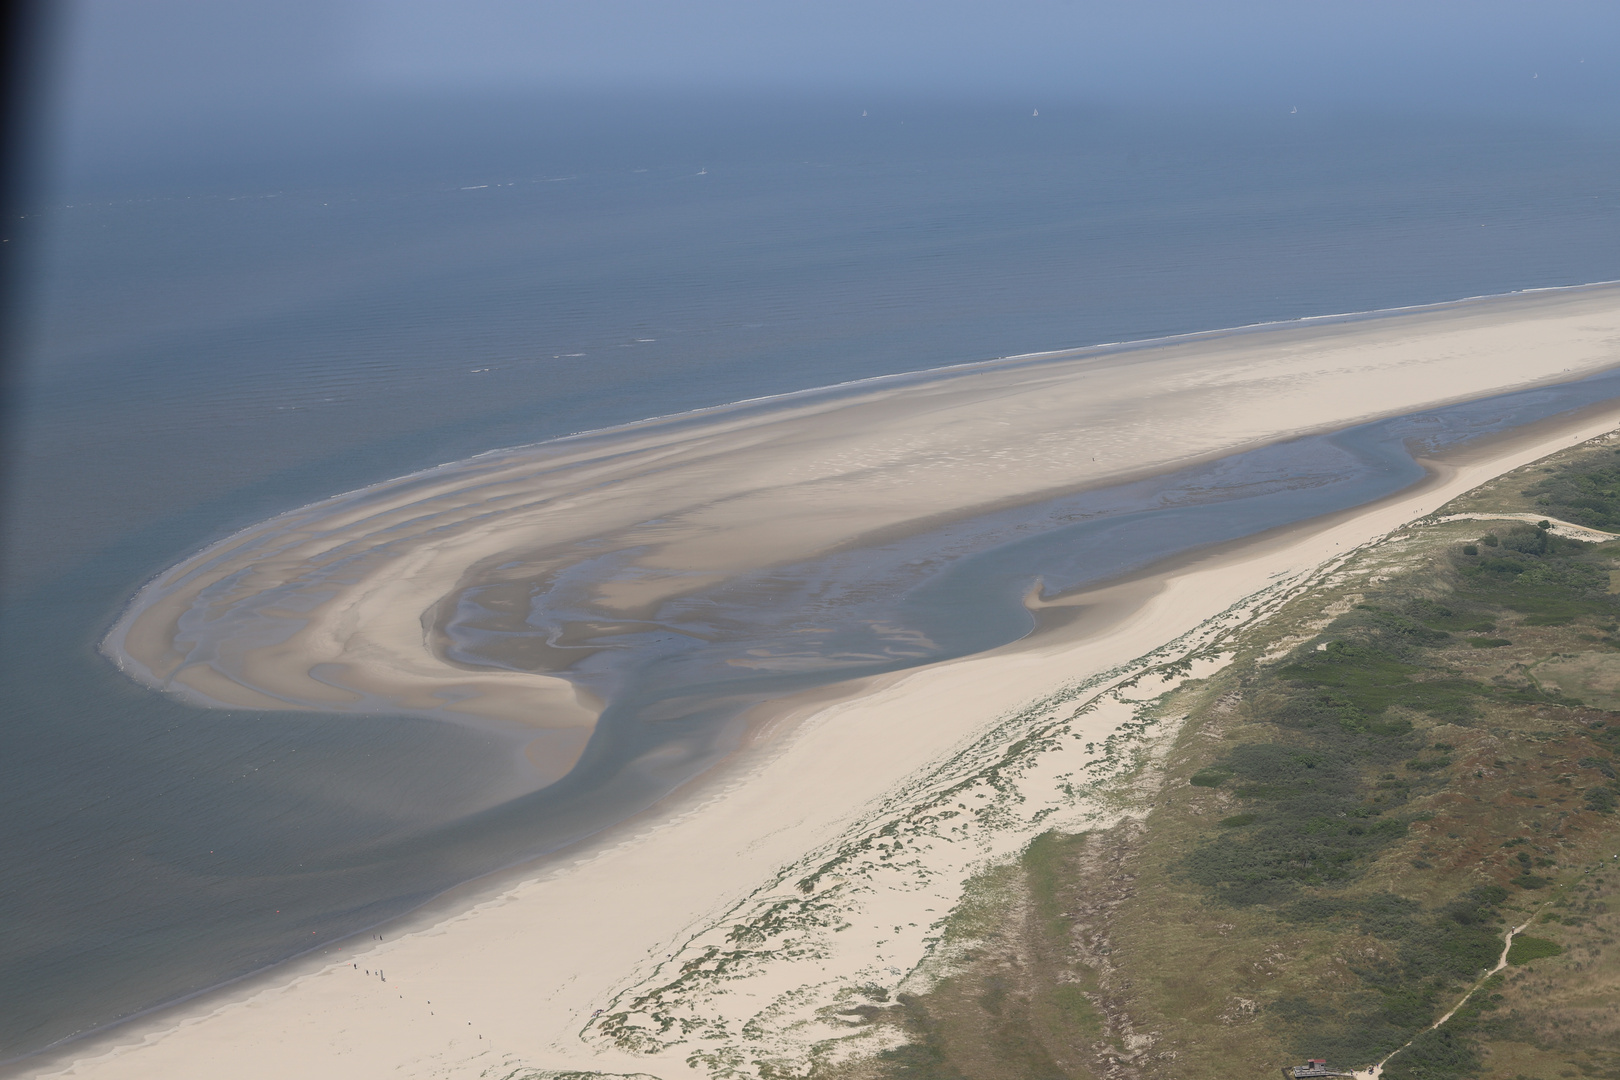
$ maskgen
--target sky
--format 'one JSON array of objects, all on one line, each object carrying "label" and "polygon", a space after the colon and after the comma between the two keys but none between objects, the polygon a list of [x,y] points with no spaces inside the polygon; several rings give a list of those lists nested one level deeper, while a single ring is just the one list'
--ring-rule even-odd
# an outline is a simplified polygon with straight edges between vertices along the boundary
[{"label": "sky", "polygon": [[[994,3],[977,0],[755,0],[480,2],[455,6],[419,0],[375,1],[355,8],[348,57],[357,75],[380,84],[745,85],[926,88],[948,92],[1019,92],[1181,96],[1191,93],[1311,92],[1379,96],[1401,86],[1437,85],[1439,75],[1481,88],[1530,78],[1542,67],[1548,80],[1575,78],[1585,53],[1620,25],[1612,3],[1386,0],[1224,0],[1006,0]],[[1615,59],[1611,33],[1603,59]]]},{"label": "sky", "polygon": [[1620,4],[1604,0],[801,0],[61,0],[51,42],[50,129],[73,155],[114,155],[207,141],[236,126],[312,130],[391,102],[477,97],[735,95],[766,94],[996,100],[1180,109],[1249,108],[1523,116],[1553,121],[1615,118],[1620,97]]}]

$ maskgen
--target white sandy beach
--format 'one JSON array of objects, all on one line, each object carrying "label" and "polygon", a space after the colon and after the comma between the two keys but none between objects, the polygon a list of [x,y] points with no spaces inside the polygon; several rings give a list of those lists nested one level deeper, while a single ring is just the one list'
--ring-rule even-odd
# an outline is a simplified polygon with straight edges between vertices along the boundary
[{"label": "white sandy beach", "polygon": [[[527,1069],[700,1076],[685,1061],[696,1043],[643,1057],[584,1034],[596,1009],[611,1010],[627,989],[658,984],[657,963],[729,916],[734,907],[812,850],[824,850],[861,825],[893,789],[996,717],[1091,673],[1143,655],[1280,578],[1301,574],[1433,508],[1493,475],[1614,427],[1620,415],[1608,414],[1469,464],[1430,489],[1318,530],[1302,530],[1187,567],[1142,590],[1152,595],[1101,638],[1055,640],[915,671],[869,694],[826,707],[801,720],[790,737],[731,774],[720,790],[456,914],[390,934],[387,942],[353,942],[245,989],[128,1031],[64,1068],[61,1063],[35,1074],[116,1078],[263,1077],[474,1077]],[[763,1005],[827,976],[829,963],[815,958],[762,971],[731,992],[758,995]],[[948,891],[900,893],[899,905],[945,909]],[[917,944],[889,958],[904,971],[922,957]],[[1118,716],[1096,715],[1093,736],[1104,737]]]},{"label": "white sandy beach", "polygon": [[[1098,483],[1285,437],[1604,369],[1620,363],[1620,286],[1471,301],[1359,321],[1315,323],[998,364],[761,412],[731,413],[492,455],[279,518],[192,559],[150,585],[107,644],[132,675],[205,701],[260,706],[442,710],[512,722],[546,728],[552,772],[566,770],[595,714],[552,674],[468,669],[437,654],[428,613],[459,587],[513,564],[530,577],[566,567],[586,538],[638,555],[591,598],[607,619],[708,581],[946,515]],[[996,651],[781,705],[719,778],[596,845],[464,907],[421,916],[379,942],[357,941],[79,1047],[30,1074],[118,1078],[523,1076],[527,1070],[706,1075],[730,1058],[747,1075],[765,1054],[789,1063],[839,1034],[822,1012],[856,979],[898,985],[925,955],[928,923],[948,909],[968,868],[1018,837],[930,834],[904,880],[876,863],[811,890],[850,930],[830,937],[808,923],[734,971],[716,971],[712,944],[771,904],[799,903],[793,883],[841,850],[871,851],[881,828],[975,764],[1008,718],[1038,718],[1084,700],[1074,688],[1175,642],[1190,651],[1213,619],[1252,616],[1250,598],[1283,587],[1492,476],[1616,426],[1620,407],[1497,442],[1405,496],[1250,542],[1077,602],[1097,603],[1097,615]],[[1118,699],[1071,719],[1073,770],[1132,713]],[[1053,821],[1078,826],[1115,820],[1123,810],[1064,797]],[[257,607],[289,632],[277,640],[223,632]]]},{"label": "white sandy beach", "polygon": [[1347,320],[1311,320],[1237,332],[1195,335],[1127,349],[1085,349],[958,368],[920,378],[871,380],[833,396],[788,397],[769,409],[730,409],[486,455],[309,506],[238,534],[178,565],[143,589],[103,647],[130,676],[206,705],[418,713],[534,728],[531,754],[547,780],[565,774],[582,750],[599,706],[538,663],[520,671],[449,661],[432,622],[471,584],[552,581],[589,563],[587,590],[573,598],[575,625],[599,628],[650,615],[656,603],[761,567],[781,566],[881,534],[920,529],[943,518],[1096,485],[1305,433],[1595,371],[1620,362],[1620,286],[1608,285],[1473,300]]}]

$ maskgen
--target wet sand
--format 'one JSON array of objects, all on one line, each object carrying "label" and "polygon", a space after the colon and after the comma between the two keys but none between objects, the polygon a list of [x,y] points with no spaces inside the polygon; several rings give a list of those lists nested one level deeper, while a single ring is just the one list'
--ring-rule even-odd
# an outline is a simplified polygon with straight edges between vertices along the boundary
[{"label": "wet sand", "polygon": [[[105,641],[104,650],[129,676],[202,705],[417,714],[535,731],[529,754],[546,782],[566,774],[582,752],[603,705],[588,683],[563,673],[635,629],[654,625],[659,605],[752,573],[930,528],[944,521],[1096,487],[1304,434],[1598,371],[1620,362],[1620,285],[1590,286],[1048,354],[875,380],[492,453],[314,504],[251,528],[186,560],[145,587]],[[488,642],[475,656],[453,648],[446,627],[474,594],[485,607],[464,622]],[[553,631],[524,627],[534,604],[556,612]]]},{"label": "wet sand", "polygon": [[[1620,362],[1620,290],[1608,287],[1477,301],[1421,311],[1003,363],[754,411],[742,409],[489,456],[367,493],[362,507],[336,499],[250,531],[160,577],[124,619],[110,646],[136,676],[227,704],[238,692],[296,707],[459,709],[464,717],[547,723],[559,734],[588,730],[596,706],[551,671],[476,672],[436,655],[432,630],[445,596],[506,574],[529,579],[564,573],[586,540],[633,555],[589,597],[607,623],[707,579],[977,508],[1118,479],[1286,436],[1598,370]],[[1620,410],[1604,406],[1526,428],[1435,464],[1429,482],[1373,505],[1265,534],[1052,603],[1085,618],[1046,608],[1037,634],[989,653],[810,691],[754,711],[751,743],[706,781],[563,858],[458,892],[372,942],[355,940],[77,1046],[25,1074],[110,1077],[477,1076],[490,1067],[691,1075],[683,1052],[633,1055],[588,1034],[591,1018],[780,868],[837,839],[858,815],[1010,709],[1150,652],[1286,575],[1304,573],[1502,472],[1615,426]],[[222,661],[188,654],[182,612],[226,613],[259,595],[294,631],[282,641],[249,640]],[[472,691],[462,702],[432,696],[447,688]],[[776,993],[784,986],[739,986],[738,993]]]},{"label": "wet sand", "polygon": [[[682,1052],[630,1054],[590,1035],[593,1014],[616,1003],[666,957],[726,916],[733,903],[784,865],[835,842],[849,823],[920,769],[940,760],[995,717],[1068,683],[1147,653],[1286,576],[1308,571],[1435,509],[1452,497],[1512,468],[1616,427],[1620,404],[1519,431],[1432,467],[1429,481],[1394,498],[1183,559],[1176,565],[1056,601],[1086,610],[1086,619],[1054,619],[1037,635],[990,653],[811,693],[775,704],[755,729],[765,735],[708,783],[562,860],[451,896],[386,932],[387,941],[352,940],[252,981],[116,1031],[28,1074],[108,1078],[285,1077],[479,1076],[487,1069],[593,1070],[672,1076],[693,1075]],[[736,992],[765,996],[793,988],[741,983]],[[1092,736],[1106,737],[1111,721],[1099,715]]]}]

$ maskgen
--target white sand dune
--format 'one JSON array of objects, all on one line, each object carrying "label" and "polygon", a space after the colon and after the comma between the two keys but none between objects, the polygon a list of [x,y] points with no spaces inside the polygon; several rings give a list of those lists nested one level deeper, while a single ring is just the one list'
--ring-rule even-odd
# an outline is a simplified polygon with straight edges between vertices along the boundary
[{"label": "white sand dune", "polygon": [[[580,558],[580,542],[634,555],[587,600],[608,620],[709,581],[955,513],[1097,483],[1304,432],[1587,373],[1620,364],[1620,287],[1602,286],[1485,299],[1348,321],[1323,321],[985,365],[757,410],[729,410],[487,456],[301,510],[234,537],[156,579],[131,607],[106,646],[135,677],[212,702],[295,707],[410,708],[533,723],[560,732],[556,770],[567,767],[567,734],[589,730],[594,708],[554,674],[476,670],[444,660],[430,631],[435,604],[513,563],[525,575],[554,574]],[[1490,477],[1615,426],[1620,407],[1537,426],[1439,467],[1433,482],[1377,505],[1236,545],[1160,574],[1065,602],[1091,604],[1090,616],[993,652],[787,700],[758,714],[753,743],[707,783],[571,857],[397,927],[386,942],[353,942],[77,1048],[34,1074],[111,1078],[524,1076],[528,1070],[705,1075],[733,1052],[739,1076],[756,1073],[762,1046],[786,1062],[827,1037],[816,1012],[848,978],[899,980],[921,959],[927,923],[948,907],[973,856],[997,851],[992,840],[933,838],[914,853],[918,879],[863,886],[842,899],[856,945],[786,946],[729,979],[706,970],[704,944],[827,853],[856,842],[985,747],[1008,717],[1034,717],[1170,642],[1257,610],[1252,602]],[[1098,708],[1065,719],[1072,733],[1102,745],[1121,722],[1119,710]],[[1079,800],[1066,809],[1074,822],[1123,812]],[[711,980],[703,994],[670,985],[682,968]],[[614,1015],[629,1017],[635,1039],[602,1027]],[[656,1016],[685,1016],[688,1026],[657,1032]]]}]

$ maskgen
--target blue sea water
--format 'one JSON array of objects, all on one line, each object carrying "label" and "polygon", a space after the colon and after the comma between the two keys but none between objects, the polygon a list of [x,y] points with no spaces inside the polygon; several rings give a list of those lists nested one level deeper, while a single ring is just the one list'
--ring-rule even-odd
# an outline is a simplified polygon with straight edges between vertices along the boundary
[{"label": "blue sea water", "polygon": [[[534,849],[524,774],[500,739],[423,720],[198,710],[136,687],[115,673],[93,647],[126,600],[152,573],[237,528],[317,498],[485,450],[651,416],[874,375],[1070,346],[1620,277],[1620,143],[1606,130],[1365,116],[1176,116],[1084,109],[925,105],[781,101],[711,110],[702,104],[481,112],[481,123],[413,127],[409,116],[378,119],[412,135],[360,146],[304,143],[275,159],[84,177],[39,208],[40,253],[10,435],[0,673],[6,687],[0,754],[0,1057],[19,1055],[355,932]],[[558,807],[545,822],[556,836],[595,828],[602,806],[632,807],[658,786],[606,779],[577,821]]]}]

